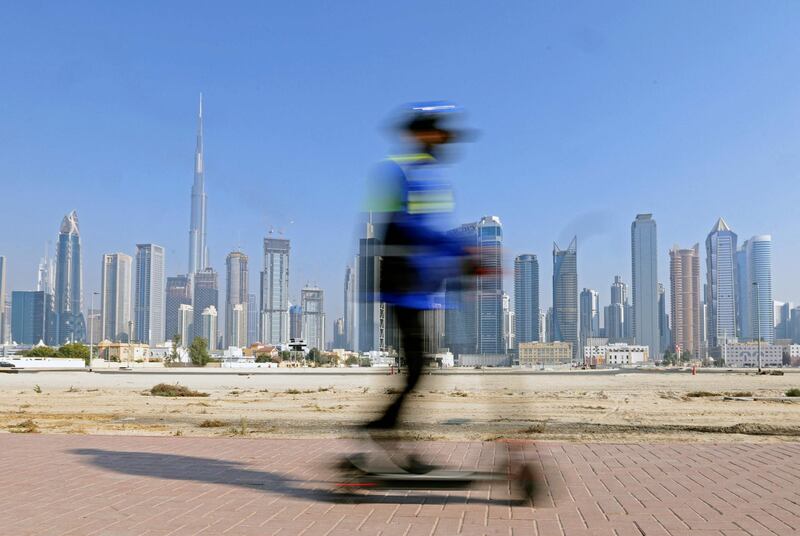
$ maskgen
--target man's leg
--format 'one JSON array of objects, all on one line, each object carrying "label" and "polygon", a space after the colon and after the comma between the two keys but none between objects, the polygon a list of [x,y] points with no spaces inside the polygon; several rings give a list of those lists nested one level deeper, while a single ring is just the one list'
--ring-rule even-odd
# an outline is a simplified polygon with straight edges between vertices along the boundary
[{"label": "man's leg", "polygon": [[421,310],[400,307],[396,307],[394,311],[401,334],[402,342],[407,370],[404,388],[394,401],[388,406],[382,417],[368,424],[368,428],[381,429],[395,429],[402,407],[407,396],[417,385],[424,367],[422,314]]}]

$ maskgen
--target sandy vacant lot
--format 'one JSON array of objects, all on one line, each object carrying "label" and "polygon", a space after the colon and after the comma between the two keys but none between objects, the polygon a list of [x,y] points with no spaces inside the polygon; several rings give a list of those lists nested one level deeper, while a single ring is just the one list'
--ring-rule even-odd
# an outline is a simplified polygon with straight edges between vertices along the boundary
[{"label": "sandy vacant lot", "polygon": [[[419,438],[478,439],[517,437],[587,441],[772,441],[797,440],[800,435],[800,404],[784,401],[724,401],[724,394],[750,394],[761,397],[780,397],[787,389],[800,386],[800,372],[788,371],[784,376],[757,376],[751,372],[679,373],[623,373],[511,374],[491,372],[467,371],[459,373],[427,375],[407,409],[408,435]],[[392,391],[400,386],[400,376],[353,370],[250,373],[143,372],[123,373],[52,372],[0,374],[0,432],[92,433],[96,434],[223,435],[301,437],[359,437],[356,425],[370,418],[390,400]],[[151,396],[148,389],[159,383],[182,384],[210,395],[197,398],[168,398]],[[688,396],[701,391],[716,396]]]}]

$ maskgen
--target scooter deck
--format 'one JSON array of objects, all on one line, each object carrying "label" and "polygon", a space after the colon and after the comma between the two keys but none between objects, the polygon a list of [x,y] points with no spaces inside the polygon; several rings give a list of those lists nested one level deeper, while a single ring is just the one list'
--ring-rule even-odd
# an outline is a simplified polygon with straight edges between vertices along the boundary
[{"label": "scooter deck", "polygon": [[487,472],[439,470],[423,474],[416,474],[404,472],[400,473],[363,473],[353,477],[349,481],[336,484],[339,488],[395,489],[464,489],[482,483],[505,480],[509,479],[506,474]]}]

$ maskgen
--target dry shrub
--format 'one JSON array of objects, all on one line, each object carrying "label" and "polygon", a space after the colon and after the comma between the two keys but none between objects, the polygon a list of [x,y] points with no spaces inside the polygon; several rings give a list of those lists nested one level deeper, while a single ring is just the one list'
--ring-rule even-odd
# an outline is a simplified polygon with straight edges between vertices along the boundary
[{"label": "dry shrub", "polygon": [[204,428],[217,428],[226,426],[226,423],[223,421],[215,419],[205,420],[199,424],[199,427]]},{"label": "dry shrub", "polygon": [[694,391],[693,392],[689,392],[686,396],[691,398],[708,397],[713,397],[722,396],[718,393],[705,391]]},{"label": "dry shrub", "polygon": [[39,433],[39,429],[37,424],[33,420],[29,419],[16,424],[9,427],[9,431],[13,433]]},{"label": "dry shrub", "polygon": [[160,383],[151,388],[150,393],[152,396],[173,397],[206,397],[210,394],[193,390],[185,386],[177,384],[173,385],[172,384]]}]

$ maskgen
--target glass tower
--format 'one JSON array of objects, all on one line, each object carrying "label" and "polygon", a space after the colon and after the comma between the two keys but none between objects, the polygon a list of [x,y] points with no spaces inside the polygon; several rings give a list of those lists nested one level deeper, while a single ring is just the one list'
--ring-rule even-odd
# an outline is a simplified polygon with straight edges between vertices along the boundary
[{"label": "glass tower", "polygon": [[286,239],[266,237],[264,241],[264,269],[261,274],[261,337],[263,343],[275,345],[287,342],[289,338],[289,267],[290,241]]},{"label": "glass tower", "polygon": [[57,250],[55,297],[55,336],[53,343],[58,345],[68,342],[80,342],[85,340],[86,332],[84,318],[82,312],[82,279],[81,244],[77,213],[73,211],[63,218],[58,239]]},{"label": "glass tower", "polygon": [[[245,347],[247,343],[247,329],[241,329],[247,325],[248,289],[249,274],[248,267],[248,256],[241,252],[236,251],[229,253],[226,259],[226,288],[225,331],[225,345],[229,347]],[[234,310],[238,304],[242,307]]]},{"label": "glass tower", "polygon": [[478,248],[481,267],[489,271],[489,275],[480,276],[477,281],[477,296],[479,329],[478,334],[478,354],[502,354],[506,351],[504,342],[503,325],[503,292],[502,269],[502,225],[499,218],[495,216],[488,216],[482,218],[478,224]]},{"label": "glass tower", "polygon": [[515,328],[515,341],[517,345],[521,342],[534,342],[540,340],[539,323],[540,306],[539,301],[539,264],[536,254],[524,254],[516,257],[514,263],[514,290]]},{"label": "glass tower", "polygon": [[136,262],[134,322],[137,341],[151,345],[156,345],[164,342],[165,328],[164,322],[165,302],[165,261],[164,248],[154,244],[137,244]]},{"label": "glass tower", "polygon": [[706,239],[706,270],[707,276],[705,300],[708,308],[708,338],[709,346],[713,348],[720,347],[728,339],[736,338],[736,260],[737,236],[722,218],[719,218]]},{"label": "glass tower", "polygon": [[553,296],[552,319],[552,341],[568,342],[572,344],[573,360],[577,359],[579,351],[578,344],[578,305],[577,262],[577,238],[574,237],[567,248],[562,250],[555,242],[553,252],[553,281],[552,288]]},{"label": "glass tower", "polygon": [[657,232],[656,223],[651,214],[639,214],[632,223],[631,230],[633,320],[632,327],[632,336],[637,344],[649,346],[649,354],[653,356],[657,355],[660,347],[660,337],[658,317],[657,238]]},{"label": "glass tower", "polygon": [[133,261],[131,257],[123,253],[103,254],[102,265],[101,292],[101,331],[100,336],[101,340],[124,342],[129,342],[129,323],[131,319],[131,288]]}]

